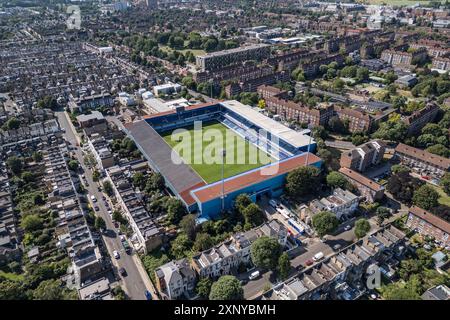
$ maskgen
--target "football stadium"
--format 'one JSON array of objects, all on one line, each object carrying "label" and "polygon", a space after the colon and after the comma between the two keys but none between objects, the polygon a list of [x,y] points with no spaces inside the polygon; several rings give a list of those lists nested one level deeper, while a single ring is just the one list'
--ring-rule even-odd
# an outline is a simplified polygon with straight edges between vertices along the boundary
[{"label": "football stadium", "polygon": [[189,212],[197,212],[200,220],[217,218],[223,211],[232,208],[234,200],[240,193],[247,193],[255,202],[260,196],[276,197],[282,195],[286,175],[291,171],[302,166],[309,165],[320,167],[322,162],[320,158],[314,155],[316,144],[310,135],[310,131],[297,132],[266,116],[254,108],[233,100],[177,108],[169,111],[146,116],[141,120],[125,125],[128,136],[133,139],[154,170],[161,173],[165,179],[167,187],[184,203]]}]

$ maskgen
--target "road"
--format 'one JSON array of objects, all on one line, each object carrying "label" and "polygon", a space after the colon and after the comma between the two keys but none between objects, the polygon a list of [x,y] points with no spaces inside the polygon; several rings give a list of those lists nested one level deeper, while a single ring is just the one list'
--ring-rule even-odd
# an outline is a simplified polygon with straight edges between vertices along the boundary
[{"label": "road", "polygon": [[107,249],[110,256],[113,257],[113,251],[116,250],[120,252],[120,259],[117,260],[112,257],[112,262],[118,269],[124,267],[127,273],[127,277],[120,277],[125,291],[131,300],[145,300],[145,290],[151,291],[153,299],[157,299],[157,296],[148,276],[141,264],[136,254],[130,255],[126,254],[117,232],[103,200],[102,201],[103,193],[98,191],[98,186],[93,180],[92,175],[92,171],[87,168],[84,164],[82,151],[78,143],[78,137],[72,125],[66,116],[64,112],[57,112],[58,120],[61,126],[66,130],[65,135],[66,139],[71,145],[76,147],[73,151],[83,170],[88,184],[86,188],[89,194],[95,196],[97,200],[96,204],[100,209],[95,213],[102,217],[106,223],[107,231],[102,235]]},{"label": "road", "polygon": [[352,149],[356,147],[352,144],[353,143],[347,141],[333,140],[326,140],[325,143],[326,146],[338,149]]}]

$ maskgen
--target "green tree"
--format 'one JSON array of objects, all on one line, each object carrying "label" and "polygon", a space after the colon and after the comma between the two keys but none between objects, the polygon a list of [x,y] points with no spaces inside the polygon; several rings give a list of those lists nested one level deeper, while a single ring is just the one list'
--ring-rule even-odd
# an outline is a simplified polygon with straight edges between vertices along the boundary
[{"label": "green tree", "polygon": [[393,174],[396,174],[400,172],[405,172],[409,173],[410,171],[411,170],[407,167],[399,164],[394,164],[396,165],[392,165],[391,170]]},{"label": "green tree", "polygon": [[413,279],[412,281],[408,281],[407,283],[397,282],[392,283],[382,288],[382,295],[384,299],[389,300],[420,300],[420,283],[416,280]]},{"label": "green tree", "polygon": [[322,237],[335,231],[339,225],[339,221],[336,216],[332,212],[326,211],[322,211],[313,216],[312,220],[312,224],[319,237]]},{"label": "green tree", "polygon": [[33,161],[38,162],[42,161],[43,157],[41,152],[35,151],[34,153],[33,151],[32,157]]},{"label": "green tree", "polygon": [[355,228],[354,231],[357,238],[361,238],[365,236],[370,230],[371,229],[370,224],[366,219],[360,218],[362,219],[357,220],[355,224]]},{"label": "green tree", "polygon": [[278,271],[281,279],[284,280],[289,276],[290,268],[291,270],[291,265],[289,257],[287,253],[285,252],[281,254],[278,260]]},{"label": "green tree", "polygon": [[21,158],[14,156],[12,156],[7,159],[7,165],[13,174],[18,175],[22,172],[23,167],[23,163]]},{"label": "green tree", "polygon": [[183,204],[179,199],[173,198],[169,198],[166,205],[168,215],[167,218],[170,223],[175,224],[179,222],[186,212],[185,208]]},{"label": "green tree", "polygon": [[196,287],[196,292],[199,296],[200,298],[204,299],[208,299],[209,296],[211,291],[212,281],[210,278],[204,277],[206,278],[202,278],[197,282]]},{"label": "green tree", "polygon": [[187,215],[186,215],[181,219],[180,224],[180,226],[182,229],[186,234],[191,241],[195,239],[196,235],[196,219],[195,215],[191,214]]},{"label": "green tree", "polygon": [[11,118],[7,120],[8,121],[4,124],[4,128],[7,130],[15,130],[19,128],[20,126],[20,122],[17,118],[13,117],[11,117]]},{"label": "green tree", "polygon": [[373,134],[373,137],[376,138],[398,142],[399,142],[403,141],[406,136],[406,134],[408,130],[408,128],[405,123],[401,121],[397,122],[388,121],[386,122],[382,122],[379,127],[377,131]]},{"label": "green tree", "polygon": [[441,144],[435,144],[430,146],[425,150],[427,151],[434,154],[447,158],[450,157],[450,151],[448,148]]},{"label": "green tree", "polygon": [[244,217],[245,221],[245,224],[254,227],[259,225],[263,223],[264,221],[264,214],[263,212],[257,204],[253,203],[251,203],[244,209],[242,213]]},{"label": "green tree", "polygon": [[23,300],[27,299],[23,286],[20,282],[7,280],[2,280],[0,277],[0,300]]},{"label": "green tree", "polygon": [[276,239],[271,237],[264,236],[259,238],[254,242],[252,243],[250,251],[251,251],[251,257],[254,264],[257,267],[268,270],[272,270],[276,269],[278,264],[278,260],[282,252],[281,246]]},{"label": "green tree", "polygon": [[441,179],[440,182],[440,184],[444,191],[447,195],[450,195],[450,173],[447,172]]},{"label": "green tree", "polygon": [[336,133],[346,134],[348,131],[345,125],[338,116],[334,116],[330,118],[328,122],[328,126],[330,130]]},{"label": "green tree", "polygon": [[381,206],[376,209],[377,220],[378,224],[380,224],[381,225],[385,219],[386,219],[391,215],[391,211],[387,208]]},{"label": "green tree", "polygon": [[326,178],[327,184],[330,188],[346,188],[346,187],[348,183],[347,179],[340,173],[336,171],[333,171],[329,173]]},{"label": "green tree", "polygon": [[210,248],[214,245],[214,242],[210,235],[207,233],[201,232],[203,233],[197,233],[193,247],[195,251],[202,251],[206,250]]},{"label": "green tree", "polygon": [[138,172],[134,174],[132,178],[132,182],[134,186],[142,190],[145,188],[146,179],[145,178],[144,174],[140,172]]},{"label": "green tree", "polygon": [[29,214],[22,219],[21,223],[21,227],[27,232],[32,232],[41,229],[43,226],[43,222],[42,220],[38,215],[34,214]]},{"label": "green tree", "polygon": [[173,256],[177,259],[180,259],[186,256],[192,246],[192,242],[191,242],[186,234],[180,234],[172,241],[171,246],[171,252]]},{"label": "green tree", "polygon": [[99,171],[95,169],[93,172],[92,177],[94,182],[98,182],[100,178],[100,173]]},{"label": "green tree", "polygon": [[107,180],[103,182],[103,189],[106,194],[111,197],[112,196],[114,195],[114,190],[112,184],[109,180]]},{"label": "green tree", "polygon": [[65,290],[60,280],[51,279],[43,281],[39,284],[37,288],[33,290],[33,299],[36,300],[68,300],[66,299],[74,300],[76,299],[76,295],[70,293]]},{"label": "green tree", "polygon": [[320,181],[319,177],[320,171],[315,167],[309,166],[305,166],[296,169],[292,171],[287,175],[286,179],[286,183],[285,187],[288,195],[293,198],[301,197],[316,191],[320,185]]},{"label": "green tree", "polygon": [[37,108],[45,108],[55,110],[59,107],[58,106],[56,99],[50,96],[46,96],[37,101]]},{"label": "green tree", "polygon": [[219,278],[216,282],[212,284],[210,293],[209,298],[211,300],[242,300],[244,296],[244,292],[239,280],[235,277],[230,275],[226,275]]},{"label": "green tree", "polygon": [[248,207],[252,202],[250,198],[247,194],[241,194],[237,196],[234,203],[235,208],[242,214],[243,214],[244,209]]},{"label": "green tree", "polygon": [[79,167],[79,164],[77,160],[71,159],[73,160],[69,160],[68,164],[68,168],[73,171],[77,171]]},{"label": "green tree", "polygon": [[97,230],[101,230],[99,229],[105,230],[106,228],[106,224],[105,220],[101,217],[100,216],[96,216],[94,225]]},{"label": "green tree", "polygon": [[430,210],[438,205],[439,194],[431,187],[427,185],[424,185],[420,187],[415,191],[414,192],[413,199],[413,204],[414,204],[419,207],[426,210]]}]

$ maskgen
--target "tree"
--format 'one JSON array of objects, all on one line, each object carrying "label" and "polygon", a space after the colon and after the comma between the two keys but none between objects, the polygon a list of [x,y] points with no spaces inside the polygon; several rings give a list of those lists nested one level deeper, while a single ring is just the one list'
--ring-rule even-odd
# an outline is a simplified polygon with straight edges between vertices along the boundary
[{"label": "tree", "polygon": [[252,260],[255,266],[263,269],[272,270],[276,269],[278,264],[278,260],[282,252],[281,246],[275,238],[264,236],[262,236],[252,243],[250,251]]},{"label": "tree", "polygon": [[8,280],[2,280],[0,277],[0,300],[25,300],[27,297],[24,290],[23,286],[20,282]]},{"label": "tree", "polygon": [[237,196],[234,203],[235,208],[242,214],[243,214],[244,209],[248,207],[252,202],[250,198],[247,194],[244,193]]},{"label": "tree", "polygon": [[448,148],[441,144],[435,144],[430,146],[425,150],[427,151],[434,154],[447,158],[450,157],[450,151]]},{"label": "tree", "polygon": [[68,162],[68,168],[73,171],[77,171],[79,167],[79,164],[77,160],[76,160],[73,159]]},{"label": "tree", "polygon": [[114,190],[112,184],[109,180],[107,180],[103,182],[103,189],[107,195],[111,197],[112,196],[114,195]]},{"label": "tree", "polygon": [[319,237],[322,237],[335,231],[339,225],[339,221],[336,216],[332,212],[326,211],[322,211],[313,216],[312,220],[312,224]]},{"label": "tree", "polygon": [[166,205],[167,211],[168,214],[167,219],[170,223],[175,224],[179,222],[186,212],[185,208],[183,204],[179,199],[173,198],[169,198]]},{"label": "tree", "polygon": [[14,156],[12,156],[7,159],[7,165],[13,174],[18,175],[22,172],[23,165],[22,160],[21,158]]},{"label": "tree", "polygon": [[357,238],[361,238],[365,236],[370,230],[371,229],[370,224],[366,219],[360,219],[356,221],[354,231]]},{"label": "tree", "polygon": [[57,100],[50,96],[46,96],[37,101],[37,108],[45,108],[55,110],[59,107],[58,106]]},{"label": "tree", "polygon": [[348,183],[347,179],[340,173],[336,171],[332,171],[326,176],[327,185],[332,188],[346,188],[346,187]]},{"label": "tree", "polygon": [[100,172],[98,170],[94,170],[92,176],[94,182],[98,182],[100,178]]},{"label": "tree", "polygon": [[43,222],[41,218],[36,214],[29,214],[22,219],[21,223],[21,227],[27,232],[32,232],[41,229],[43,226]]},{"label": "tree", "polygon": [[253,227],[257,226],[263,223],[264,221],[264,214],[263,212],[257,204],[253,203],[251,203],[244,209],[242,213],[244,217],[245,221],[245,224],[250,226]]},{"label": "tree", "polygon": [[197,233],[193,247],[195,251],[202,251],[206,250],[210,248],[214,245],[214,242],[210,235],[207,233],[201,232],[203,233]]},{"label": "tree", "polygon": [[291,266],[290,260],[288,254],[285,252],[283,252],[280,256],[278,260],[278,271],[282,280],[285,280],[289,275],[290,270]]},{"label": "tree", "polygon": [[420,284],[417,279],[413,279],[405,283],[399,282],[392,283],[382,288],[382,295],[384,299],[389,300],[420,300]]},{"label": "tree", "polygon": [[409,175],[409,172],[402,171],[392,175],[388,180],[386,188],[389,193],[390,193],[398,200],[409,204],[412,200],[414,192],[417,188],[424,184],[424,182]]},{"label": "tree", "polygon": [[191,241],[195,239],[196,233],[196,219],[195,215],[191,214],[187,215],[186,215],[181,219],[180,226],[186,234]]},{"label": "tree", "polygon": [[147,180],[146,184],[145,185],[145,191],[146,193],[150,193],[153,191],[162,191],[165,185],[165,181],[163,177],[160,173],[153,173]]},{"label": "tree", "polygon": [[106,228],[106,224],[105,220],[101,217],[100,216],[96,216],[94,225],[97,230],[105,230]]},{"label": "tree", "polygon": [[219,278],[216,282],[212,284],[210,293],[209,298],[211,300],[242,300],[244,296],[243,289],[240,282],[236,277],[230,275],[226,275]]},{"label": "tree", "polygon": [[206,278],[202,278],[197,282],[196,287],[196,293],[203,299],[208,299],[209,296],[211,291],[212,281],[210,278],[204,277]]},{"label": "tree", "polygon": [[391,215],[391,211],[387,208],[381,206],[376,209],[376,213],[379,226],[380,225],[381,225],[385,219],[386,219]]},{"label": "tree", "polygon": [[320,172],[316,167],[309,166],[305,166],[296,169],[292,171],[287,175],[286,179],[286,183],[285,187],[288,195],[293,198],[300,197],[310,193],[314,193],[318,188],[320,184],[319,176]]},{"label": "tree", "polygon": [[121,223],[123,222],[125,218],[122,215],[120,211],[116,210],[114,210],[112,214],[112,218],[113,220]]},{"label": "tree", "polygon": [[76,296],[70,294],[65,291],[62,284],[60,280],[50,279],[44,281],[39,284],[37,288],[33,290],[33,299],[38,300],[64,300],[69,299],[73,300],[76,299]]},{"label": "tree", "polygon": [[35,151],[34,153],[33,151],[32,157],[33,161],[38,162],[42,161],[43,157],[41,152]]},{"label": "tree", "polygon": [[442,178],[441,177],[440,184],[444,191],[447,195],[450,195],[450,173],[446,172]]},{"label": "tree", "polygon": [[376,138],[398,142],[403,141],[403,140],[406,136],[406,134],[408,130],[408,128],[405,123],[401,121],[397,122],[388,121],[386,122],[382,122],[379,127],[377,131],[373,134],[373,137]]},{"label": "tree", "polygon": [[414,204],[419,207],[426,210],[430,210],[438,205],[439,194],[431,187],[427,185],[424,185],[420,187],[414,192],[413,199],[413,204]]},{"label": "tree", "polygon": [[334,116],[330,118],[328,122],[328,126],[330,130],[336,133],[346,134],[348,131],[344,124],[338,116]]},{"label": "tree", "polygon": [[171,246],[171,252],[173,256],[177,259],[180,259],[186,256],[186,254],[190,249],[192,245],[192,242],[191,242],[186,234],[180,234],[172,241]]},{"label": "tree", "polygon": [[369,71],[368,69],[364,67],[361,67],[357,69],[356,77],[358,81],[364,81],[369,79]]},{"label": "tree", "polygon": [[368,141],[369,139],[368,137],[362,134],[355,134],[353,135],[352,136],[352,144],[356,146],[358,146]]},{"label": "tree", "polygon": [[4,124],[4,128],[7,130],[15,130],[19,128],[20,126],[20,122],[17,118],[13,117],[12,117]]},{"label": "tree", "polygon": [[399,164],[394,164],[396,165],[392,165],[391,170],[392,173],[395,174],[399,173],[400,172],[405,172],[409,173],[410,171],[411,170],[407,167]]},{"label": "tree", "polygon": [[132,178],[132,182],[134,186],[142,190],[145,188],[146,179],[145,178],[144,174],[140,172],[138,172],[134,174]]}]

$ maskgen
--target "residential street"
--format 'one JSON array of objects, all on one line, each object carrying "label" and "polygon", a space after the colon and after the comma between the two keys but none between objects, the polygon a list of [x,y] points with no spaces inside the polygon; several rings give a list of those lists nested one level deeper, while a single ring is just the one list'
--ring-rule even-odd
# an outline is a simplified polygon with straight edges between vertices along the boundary
[{"label": "residential street", "polygon": [[[140,259],[135,254],[131,255],[127,255],[122,245],[116,229],[113,224],[112,218],[108,213],[103,200],[102,199],[103,193],[98,191],[98,186],[93,180],[91,170],[87,169],[83,162],[83,156],[81,148],[78,145],[77,137],[73,127],[66,116],[64,112],[57,112],[58,120],[61,126],[66,130],[65,137],[75,149],[73,150],[84,172],[88,185],[86,189],[89,195],[94,195],[97,200],[96,204],[100,209],[95,213],[101,217],[106,221],[107,231],[102,235],[113,264],[117,267],[116,274],[118,269],[124,267],[127,273],[126,277],[120,276],[125,291],[132,300],[145,300],[145,289],[150,291],[153,299],[157,299],[155,291],[146,272],[141,264]],[[119,251],[121,257],[117,260],[113,258],[113,250]]]}]

